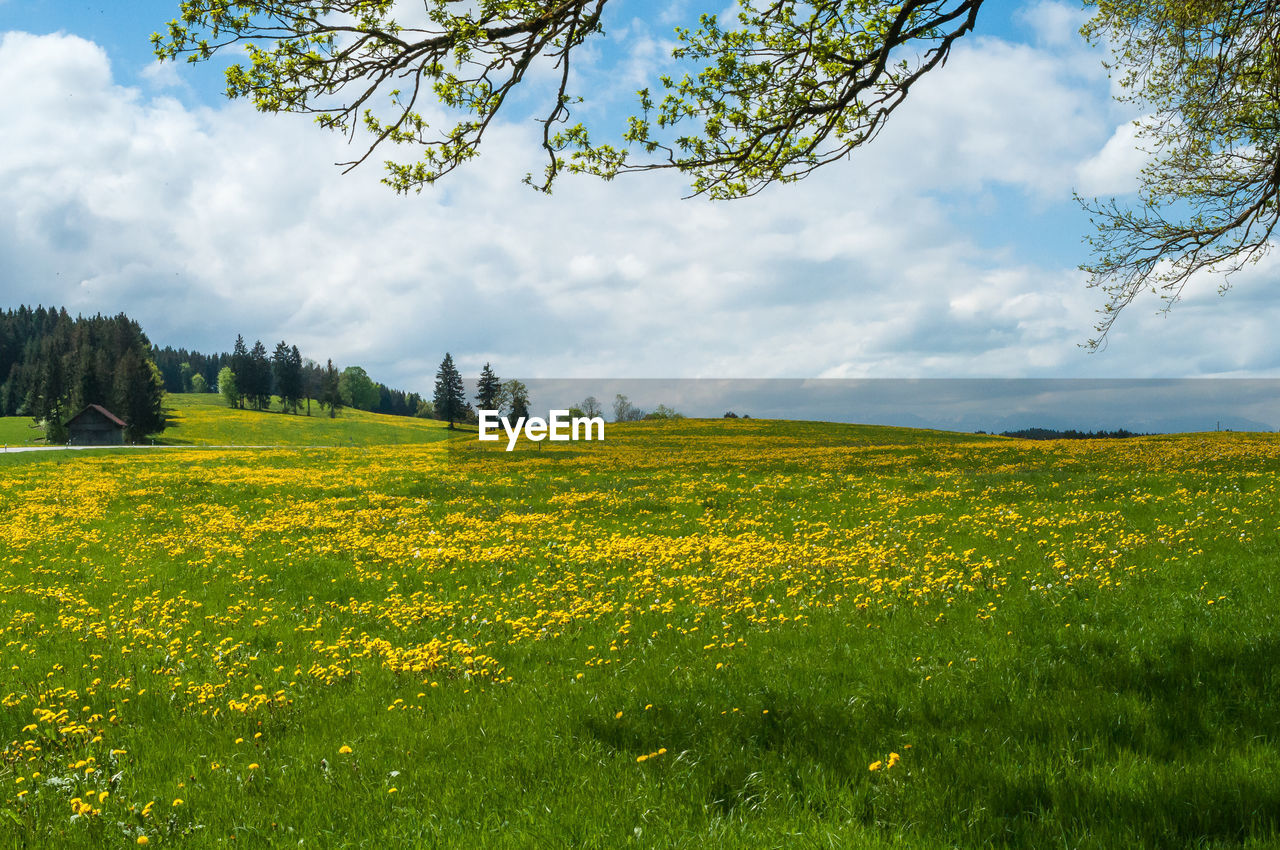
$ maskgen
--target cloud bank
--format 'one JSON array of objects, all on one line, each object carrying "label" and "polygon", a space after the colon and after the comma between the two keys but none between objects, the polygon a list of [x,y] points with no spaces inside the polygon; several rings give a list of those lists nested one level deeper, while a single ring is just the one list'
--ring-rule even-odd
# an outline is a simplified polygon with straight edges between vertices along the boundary
[{"label": "cloud bank", "polygon": [[[258,115],[241,103],[195,107],[163,93],[118,85],[102,48],[76,36],[8,32],[0,44],[0,224],[0,280],[7,303],[62,304],[74,312],[129,312],[158,343],[224,351],[236,336],[295,342],[309,355],[363,365],[381,381],[425,392],[445,350],[470,374],[491,360],[501,374],[531,377],[976,377],[1277,375],[1280,366],[1267,332],[1280,318],[1268,294],[1274,263],[1252,269],[1225,300],[1204,280],[1168,318],[1157,317],[1155,300],[1133,304],[1103,355],[1081,352],[1102,299],[1071,265],[1038,257],[1035,243],[1074,240],[1070,191],[1123,193],[1140,165],[1127,134],[1130,118],[1113,107],[1097,57],[1074,41],[1045,37],[1035,47],[986,38],[961,46],[944,69],[922,84],[874,147],[807,180],[742,202],[680,201],[685,187],[677,175],[639,175],[611,182],[570,178],[549,198],[520,185],[520,176],[540,168],[532,122],[498,124],[479,160],[421,196],[397,197],[379,183],[375,165],[343,177],[332,163],[350,158],[351,150],[301,117]],[[1050,34],[1055,12],[1041,14]]]}]

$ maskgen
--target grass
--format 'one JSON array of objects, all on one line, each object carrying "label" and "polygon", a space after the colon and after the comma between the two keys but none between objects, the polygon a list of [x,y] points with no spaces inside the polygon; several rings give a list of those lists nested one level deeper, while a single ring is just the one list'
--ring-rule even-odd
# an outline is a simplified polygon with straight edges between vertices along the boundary
[{"label": "grass", "polygon": [[1237,434],[1029,444],[995,438],[810,423],[684,421],[609,427],[606,443],[523,446],[511,454],[468,439],[413,446],[0,457],[0,744],[0,840],[15,847],[185,846],[413,846],[1262,847],[1280,844],[1280,732],[1276,493],[1280,440]]},{"label": "grass", "polygon": [[[386,415],[351,409],[343,410],[333,419],[315,403],[311,415],[282,413],[276,405],[269,411],[230,409],[217,394],[170,394],[165,396],[166,429],[149,441],[160,445],[183,446],[361,446],[422,444],[458,436],[439,421]],[[10,445],[43,445],[43,431],[33,427],[30,417],[0,417],[0,442]]]},{"label": "grass", "polygon": [[32,426],[32,420],[28,417],[0,417],[0,444],[11,446],[43,445],[43,430]]},{"label": "grass", "polygon": [[314,403],[311,416],[286,414],[273,407],[271,411],[233,410],[216,394],[168,394],[165,402],[167,426],[156,442],[171,445],[287,445],[356,446],[417,444],[432,442],[451,436],[446,424],[433,420],[385,415],[352,409],[341,410],[337,418],[331,418]]}]

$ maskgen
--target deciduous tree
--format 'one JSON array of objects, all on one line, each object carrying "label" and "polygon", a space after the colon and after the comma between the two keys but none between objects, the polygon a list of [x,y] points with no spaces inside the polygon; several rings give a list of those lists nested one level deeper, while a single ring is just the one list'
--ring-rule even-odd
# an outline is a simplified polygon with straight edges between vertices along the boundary
[{"label": "deciduous tree", "polygon": [[1091,347],[1100,347],[1121,310],[1147,289],[1158,293],[1172,308],[1193,276],[1205,272],[1221,273],[1220,291],[1230,286],[1230,275],[1268,254],[1280,215],[1280,3],[1270,0],[1096,0],[1096,14],[1084,30],[1089,39],[1112,46],[1123,98],[1137,105],[1147,116],[1139,121],[1139,139],[1151,156],[1141,176],[1138,204],[1128,206],[1113,199],[1084,201],[1098,230],[1091,240],[1094,257],[1082,267],[1091,274],[1090,284],[1107,294]]},{"label": "deciduous tree", "polygon": [[380,395],[378,387],[361,366],[348,366],[342,371],[340,379],[340,386],[344,401],[349,406],[361,410],[372,411],[379,403]]},{"label": "deciduous tree", "polygon": [[225,366],[219,371],[217,384],[218,392],[231,408],[241,407],[243,394],[240,392],[236,375],[231,366]]}]

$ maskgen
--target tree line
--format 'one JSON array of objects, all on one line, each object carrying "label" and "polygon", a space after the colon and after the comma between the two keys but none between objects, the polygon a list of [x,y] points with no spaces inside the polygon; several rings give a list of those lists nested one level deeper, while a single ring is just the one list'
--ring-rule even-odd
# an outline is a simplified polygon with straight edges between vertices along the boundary
[{"label": "tree line", "polygon": [[1142,436],[1150,436],[1150,434],[1132,432],[1123,428],[1112,431],[1099,430],[1095,431],[1079,431],[1074,429],[1060,430],[1034,427],[1023,429],[1001,432],[1001,436],[1032,440],[1091,439],[1124,439]]},{"label": "tree line", "polygon": [[71,317],[65,309],[21,307],[0,314],[0,416],[29,416],[44,427],[47,442],[60,443],[67,441],[66,421],[89,404],[100,404],[126,421],[125,438],[135,440],[164,429],[162,406],[164,382],[152,356],[152,345],[137,322],[122,313],[115,316]]},{"label": "tree line", "polygon": [[242,335],[238,335],[232,351],[213,355],[167,347],[156,352],[156,359],[167,391],[182,393],[220,393],[231,407],[268,410],[278,397],[283,411],[297,413],[303,409],[310,415],[313,401],[332,416],[345,407],[390,415],[409,416],[430,415],[423,410],[424,401],[418,393],[394,389],[371,379],[361,366],[349,366],[339,372],[330,360],[323,366],[313,359],[303,357],[297,346],[280,340],[270,352],[260,340],[249,346]]},{"label": "tree line", "polygon": [[[465,383],[450,354],[446,352],[436,374],[433,399],[431,403],[431,416],[449,423],[451,429],[458,423],[478,424],[478,410],[495,410],[513,422],[529,416],[530,397],[528,387],[521,381],[514,379],[502,381],[494,371],[490,363],[486,362],[476,385],[476,407],[472,406],[466,396]],[[662,403],[653,411],[647,412],[632,404],[626,395],[617,394],[613,403],[614,422],[684,418],[682,414]],[[604,417],[604,408],[595,397],[589,395],[581,401],[566,407],[571,417]]]}]

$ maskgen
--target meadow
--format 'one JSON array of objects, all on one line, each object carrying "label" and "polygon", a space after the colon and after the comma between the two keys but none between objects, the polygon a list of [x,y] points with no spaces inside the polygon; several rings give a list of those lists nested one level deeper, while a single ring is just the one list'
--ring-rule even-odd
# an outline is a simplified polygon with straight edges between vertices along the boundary
[{"label": "meadow", "polygon": [[[683,421],[609,426],[605,443],[523,445],[510,454],[468,436],[377,446],[349,419],[349,446],[220,449],[0,455],[0,847],[370,847],[1266,847],[1280,844],[1278,501],[1280,442],[1274,435],[1216,434],[1057,443],[818,423]],[[189,441],[219,443],[199,421],[228,414],[182,410]]]}]

